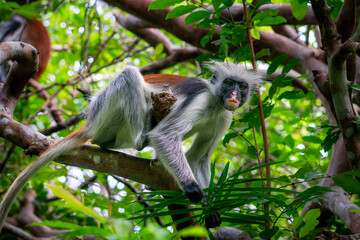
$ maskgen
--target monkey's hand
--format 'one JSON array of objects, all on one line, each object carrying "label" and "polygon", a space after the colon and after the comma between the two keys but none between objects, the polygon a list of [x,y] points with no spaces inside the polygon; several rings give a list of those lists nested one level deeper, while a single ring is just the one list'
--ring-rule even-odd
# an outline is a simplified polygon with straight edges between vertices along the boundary
[{"label": "monkey's hand", "polygon": [[217,213],[214,213],[210,215],[205,218],[205,223],[207,228],[214,228],[220,225],[222,221],[221,221],[220,217],[220,213],[219,212],[215,212]]},{"label": "monkey's hand", "polygon": [[200,201],[201,201],[204,196],[204,193],[201,188],[196,182],[193,182],[189,184],[184,186],[184,189],[185,193],[189,199],[191,201],[196,203]]}]

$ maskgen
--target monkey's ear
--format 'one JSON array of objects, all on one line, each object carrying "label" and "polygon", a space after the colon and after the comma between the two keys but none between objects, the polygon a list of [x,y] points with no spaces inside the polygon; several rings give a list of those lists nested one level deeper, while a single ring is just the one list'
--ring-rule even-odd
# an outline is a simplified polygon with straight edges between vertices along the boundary
[{"label": "monkey's ear", "polygon": [[211,83],[214,84],[216,83],[218,79],[217,78],[217,74],[218,73],[214,72],[210,80]]}]

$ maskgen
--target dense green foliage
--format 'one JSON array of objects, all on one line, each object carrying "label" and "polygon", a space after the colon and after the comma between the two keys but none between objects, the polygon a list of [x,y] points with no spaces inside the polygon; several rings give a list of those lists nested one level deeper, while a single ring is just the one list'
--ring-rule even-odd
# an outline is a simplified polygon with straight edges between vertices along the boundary
[{"label": "dense green foliage", "polygon": [[[311,210],[302,218],[299,214],[307,201],[317,201],[330,189],[316,185],[321,179],[327,177],[325,173],[330,159],[332,144],[338,139],[338,133],[330,125],[320,101],[311,90],[307,95],[292,86],[293,78],[288,74],[298,60],[289,60],[283,55],[272,60],[259,62],[259,68],[269,75],[279,69],[281,73],[271,82],[264,82],[261,87],[262,99],[267,129],[271,159],[271,177],[261,179],[260,168],[265,176],[263,145],[259,115],[257,107],[259,100],[255,94],[249,104],[236,112],[231,127],[213,155],[212,178],[211,185],[207,190],[208,204],[201,203],[194,206],[195,216],[202,223],[208,214],[218,211],[222,214],[223,226],[232,226],[246,231],[254,238],[289,238],[299,233],[301,239],[311,239],[320,230],[316,228],[320,214],[319,210]],[[13,13],[21,13],[30,16],[34,6],[41,10],[41,16],[51,35],[52,44],[57,50],[52,51],[50,63],[40,81],[51,95],[60,90],[55,96],[66,120],[83,110],[88,104],[77,88],[95,93],[128,63],[140,67],[164,57],[163,46],[153,48],[130,32],[116,26],[112,13],[114,9],[99,1],[51,1],[48,5],[33,4],[27,8],[11,6],[7,3],[0,7],[0,12],[7,12],[0,17],[5,20]],[[45,220],[42,225],[72,230],[62,235],[68,238],[90,234],[116,239],[173,239],[171,213],[166,208],[170,203],[191,204],[181,192],[146,192],[152,197],[145,200],[152,205],[145,209],[132,192],[123,184],[108,174],[65,166],[55,163],[40,170],[27,186],[37,191],[36,215]],[[254,9],[249,10],[251,19],[247,22],[237,22],[232,19],[220,18],[220,12],[236,3],[241,5],[243,1],[208,1],[157,0],[152,3],[149,9],[163,9],[173,5],[177,6],[167,15],[169,19],[190,13],[184,21],[188,24],[199,22],[199,27],[212,29],[201,41],[202,46],[209,44],[219,45],[217,53],[201,55],[197,61],[213,60],[245,62],[249,67],[252,54],[246,38],[246,28],[250,26],[252,37],[259,38],[258,29],[270,31],[269,26],[285,22],[275,9],[254,15]],[[12,150],[11,143],[0,140],[1,158],[14,151],[0,177],[0,192],[5,191],[19,172],[35,158],[26,157],[19,147]],[[25,97],[18,103],[14,118],[23,123],[41,108],[45,102],[38,95],[25,93]],[[199,72],[193,60],[165,69],[162,73],[196,76]],[[292,3],[294,17],[300,19],[306,14],[307,0],[275,1],[271,3]],[[30,123],[41,129],[48,128],[53,124],[47,114],[37,114]],[[329,222],[329,227],[339,233],[348,233],[348,229],[336,219]],[[202,236],[211,233],[200,227],[196,227],[190,232],[179,232],[177,236],[195,235]],[[58,140],[83,124],[79,124],[51,135]],[[346,185],[353,180],[344,175],[334,178],[339,185]],[[256,54],[256,58],[266,59],[270,54],[271,49],[264,49]],[[80,183],[96,175],[96,181],[80,189]],[[220,40],[212,41],[212,35],[217,27],[221,27]],[[153,217],[162,217],[166,228],[159,228]],[[49,189],[60,199],[47,202]],[[174,45],[182,45],[182,41],[166,33]],[[151,157],[153,153],[148,150],[136,154],[142,157]],[[9,213],[14,215],[20,210],[18,201]],[[270,221],[271,230],[265,230],[265,221]],[[265,214],[264,203],[270,204],[270,210]],[[359,189],[355,187],[348,191],[360,194]],[[271,188],[264,187],[265,181],[271,181]],[[169,200],[158,195],[175,197]],[[141,184],[131,182],[140,190]],[[307,80],[307,74],[298,78]],[[263,166],[258,167],[258,157]],[[336,10],[341,1],[336,1]],[[107,40],[105,48],[100,47]],[[265,2],[260,1],[256,8]],[[214,10],[207,9],[211,4]],[[310,84],[305,83],[306,87],[311,88]],[[185,143],[188,147],[191,141]],[[50,180],[52,184],[46,185]]]}]

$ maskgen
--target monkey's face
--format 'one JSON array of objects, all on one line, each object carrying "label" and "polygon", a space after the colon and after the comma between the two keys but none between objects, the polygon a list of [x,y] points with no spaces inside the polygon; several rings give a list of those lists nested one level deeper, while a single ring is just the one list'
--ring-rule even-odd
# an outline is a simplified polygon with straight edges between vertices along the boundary
[{"label": "monkey's face", "polygon": [[225,78],[221,85],[221,94],[220,98],[224,108],[228,110],[233,111],[235,110],[246,102],[248,93],[249,91],[249,86],[247,82],[243,81],[239,81],[229,78]]}]

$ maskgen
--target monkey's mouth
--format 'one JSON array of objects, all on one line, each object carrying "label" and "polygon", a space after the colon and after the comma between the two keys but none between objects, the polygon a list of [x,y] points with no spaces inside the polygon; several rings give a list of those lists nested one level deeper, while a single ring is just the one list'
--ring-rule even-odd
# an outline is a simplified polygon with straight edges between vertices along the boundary
[{"label": "monkey's mouth", "polygon": [[233,98],[228,100],[227,101],[228,106],[233,107],[237,107],[239,105],[239,101]]},{"label": "monkey's mouth", "polygon": [[238,108],[239,106],[239,101],[234,98],[232,98],[227,100],[226,101],[227,105],[227,109],[232,111]]}]

